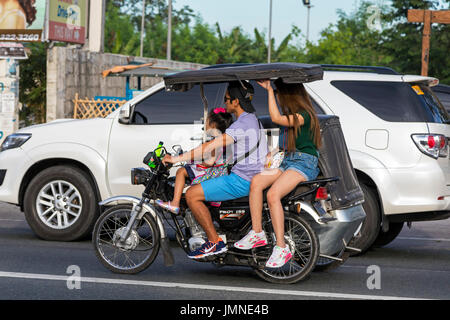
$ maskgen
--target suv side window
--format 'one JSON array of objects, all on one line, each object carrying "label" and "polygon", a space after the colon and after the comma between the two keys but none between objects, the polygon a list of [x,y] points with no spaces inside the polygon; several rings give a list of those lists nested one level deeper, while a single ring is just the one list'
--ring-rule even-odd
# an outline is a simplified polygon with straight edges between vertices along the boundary
[{"label": "suv side window", "polygon": [[[163,89],[153,94],[136,104],[133,114],[131,124],[192,124],[196,121],[200,121],[203,116],[203,103],[200,94],[200,87],[197,85],[185,92],[174,92]],[[208,101],[209,108],[212,108],[223,105],[223,99],[225,92],[226,84],[205,84],[204,87],[205,96]]]},{"label": "suv side window", "polygon": [[386,121],[395,122],[436,122],[440,123],[446,120],[442,118],[436,115],[435,109],[431,108],[422,96],[424,92],[416,92],[409,83],[401,82],[371,81],[332,81],[331,84],[365,108],[377,116]]}]

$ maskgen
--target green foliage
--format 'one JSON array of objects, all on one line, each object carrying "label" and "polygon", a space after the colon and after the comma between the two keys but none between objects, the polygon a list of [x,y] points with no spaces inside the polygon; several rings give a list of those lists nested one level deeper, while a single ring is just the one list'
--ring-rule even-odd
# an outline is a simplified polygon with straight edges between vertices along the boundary
[{"label": "green foliage", "polygon": [[321,37],[317,44],[308,43],[307,46],[308,53],[306,57],[308,63],[342,64],[357,65],[373,65],[378,66],[385,65],[389,65],[391,61],[391,57],[380,50],[382,46],[382,36],[379,31],[368,28],[367,23],[370,15],[368,12],[369,3],[362,3],[361,7],[355,12],[349,15],[341,11],[338,12],[339,18],[335,24],[329,26],[321,32]]},{"label": "green foliage", "polygon": [[29,43],[27,46],[29,59],[25,60],[21,60],[19,64],[20,72],[19,86],[20,90],[19,95],[19,101],[23,106],[22,110],[19,115],[20,120],[25,120],[25,125],[27,126],[33,123],[44,123],[46,119],[46,58],[47,44],[43,43]]},{"label": "green foliage", "polygon": [[[392,67],[404,73],[415,74],[420,74],[421,68],[422,36],[423,24],[419,23],[411,23],[407,21],[407,13],[408,9],[425,9],[434,10],[449,9],[450,0],[440,1],[435,0],[431,1],[415,0],[392,0],[391,11],[383,17],[390,23],[390,27],[385,29],[382,34],[383,40],[381,48],[385,54],[389,54],[392,59],[391,64]],[[441,83],[450,84],[450,61],[449,57],[450,39],[450,24],[432,24],[430,44],[429,75],[440,79]]]},{"label": "green foliage", "polygon": [[[241,27],[235,27],[228,33],[223,33],[218,24],[211,26],[204,22],[200,17],[195,15],[189,7],[185,6],[179,10],[173,10],[172,27],[172,51],[171,55],[173,60],[186,61],[207,64],[250,62],[267,62],[267,37],[255,29],[253,38],[244,32]],[[140,36],[142,12],[142,0],[123,1],[117,0],[108,0],[107,4],[105,34],[105,52],[118,53],[137,56],[140,50]],[[156,1],[147,1],[145,23],[144,56],[165,59],[167,46],[167,24],[168,14],[167,1],[160,0]],[[278,48],[274,48],[272,39],[272,61],[290,60],[299,58],[298,49],[289,43],[295,36],[299,36],[300,30],[294,26],[292,30],[281,43]]]},{"label": "green foliage", "polygon": [[[427,9],[438,10],[449,9],[450,0],[390,0],[390,6],[382,8],[382,30],[373,32],[366,24],[370,16],[369,6],[376,1],[363,1],[357,10],[350,13],[338,11],[338,20],[323,30],[317,43],[304,43],[304,37],[300,29],[294,26],[276,48],[271,40],[272,61],[288,61],[308,63],[388,66],[402,73],[413,74],[420,74],[421,66],[421,48],[423,24],[407,22],[407,9]],[[172,59],[207,64],[259,62],[267,62],[268,49],[267,42],[267,35],[256,28],[251,35],[244,32],[241,27],[236,27],[228,32],[223,32],[218,23],[211,26],[206,23],[187,6],[173,11],[172,26]],[[140,54],[140,36],[142,12],[142,0],[107,0],[105,24],[105,52],[136,56]],[[45,122],[46,58],[47,45],[42,43],[31,43],[26,45],[30,49],[29,59],[20,62],[20,101],[24,107],[20,115],[29,124],[30,118],[34,118],[34,122]],[[166,0],[147,0],[145,20],[144,56],[165,59],[166,51],[168,9]],[[450,84],[450,24],[432,24],[429,74],[440,79],[441,83]]]},{"label": "green foliage", "polygon": [[[421,66],[421,42],[422,24],[407,22],[407,10],[415,8],[422,9],[449,9],[450,0],[392,0],[390,6],[381,7],[382,30],[371,30],[367,24],[372,13],[369,8],[374,1],[363,1],[355,12],[347,13],[338,10],[338,20],[323,30],[317,43],[305,43],[298,40],[303,37],[300,29],[295,25],[275,49],[272,38],[272,62],[281,61],[290,61],[310,63],[388,66],[402,73],[420,74]],[[173,11],[172,59],[207,64],[258,62],[267,62],[268,48],[266,35],[256,28],[252,35],[246,34],[241,27],[236,27],[227,33],[223,32],[217,22],[213,27],[207,24],[186,5],[183,9]],[[142,11],[142,0],[108,0],[105,47],[107,52],[120,53],[128,55],[138,55],[140,44],[140,27]],[[162,58],[166,58],[167,20],[167,0],[147,1],[145,28],[144,56]],[[429,74],[440,79],[442,83],[450,83],[450,59],[448,59],[448,48],[450,48],[450,25],[433,24],[432,29]]]}]

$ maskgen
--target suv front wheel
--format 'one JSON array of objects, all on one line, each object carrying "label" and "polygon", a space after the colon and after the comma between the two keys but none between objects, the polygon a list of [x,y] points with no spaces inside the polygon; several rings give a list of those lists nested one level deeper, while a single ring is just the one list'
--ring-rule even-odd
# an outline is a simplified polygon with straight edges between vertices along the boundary
[{"label": "suv front wheel", "polygon": [[68,166],[55,166],[46,169],[35,176],[31,181],[25,193],[24,206],[25,217],[31,228],[39,237],[46,240],[65,241],[72,241],[85,237],[91,231],[98,213],[97,201],[90,177],[84,172],[76,167]]}]

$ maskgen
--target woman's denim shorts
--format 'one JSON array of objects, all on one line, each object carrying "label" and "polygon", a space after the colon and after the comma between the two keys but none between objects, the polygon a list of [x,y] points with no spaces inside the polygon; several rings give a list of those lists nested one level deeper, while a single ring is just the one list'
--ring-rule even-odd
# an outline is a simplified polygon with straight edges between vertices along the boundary
[{"label": "woman's denim shorts", "polygon": [[317,177],[319,173],[318,162],[318,157],[311,155],[307,153],[297,152],[286,152],[283,161],[278,169],[283,172],[287,170],[293,170],[299,173],[305,177],[308,181],[313,180]]}]

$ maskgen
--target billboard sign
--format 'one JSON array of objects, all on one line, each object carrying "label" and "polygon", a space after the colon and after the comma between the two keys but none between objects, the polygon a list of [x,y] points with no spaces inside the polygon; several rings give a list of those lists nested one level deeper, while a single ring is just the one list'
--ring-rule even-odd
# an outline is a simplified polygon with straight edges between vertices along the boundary
[{"label": "billboard sign", "polygon": [[26,59],[28,58],[24,47],[21,43],[7,42],[0,42],[0,59],[14,59],[19,60]]},{"label": "billboard sign", "polygon": [[53,41],[57,41],[73,43],[84,44],[86,35],[87,0],[49,0],[48,5],[48,20],[47,39]]},{"label": "billboard sign", "polygon": [[47,0],[11,0],[9,1],[2,1],[3,4],[0,11],[0,41],[15,41],[20,42],[41,41],[42,31],[44,27]]}]

